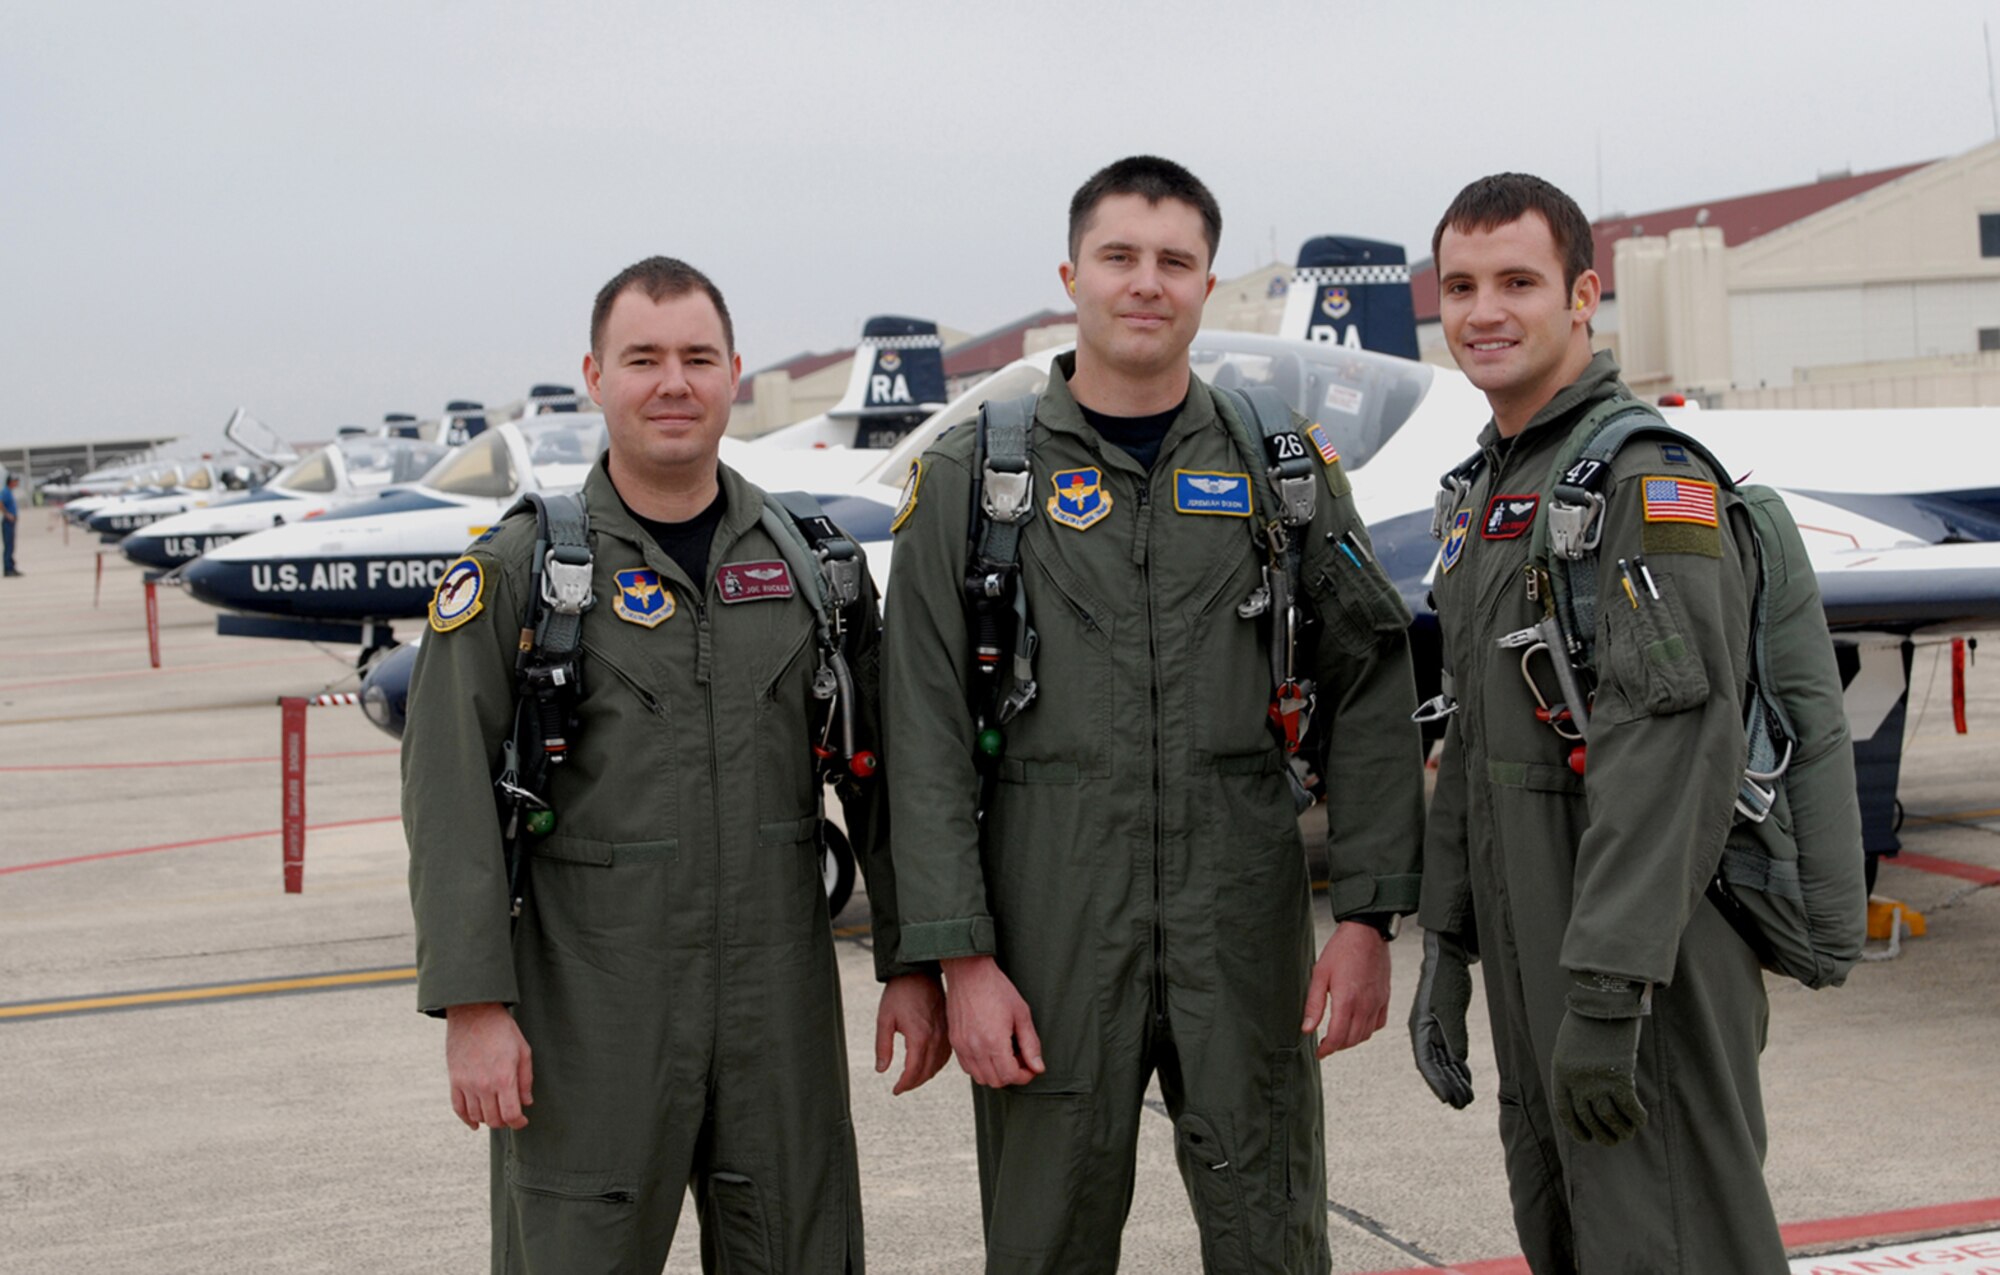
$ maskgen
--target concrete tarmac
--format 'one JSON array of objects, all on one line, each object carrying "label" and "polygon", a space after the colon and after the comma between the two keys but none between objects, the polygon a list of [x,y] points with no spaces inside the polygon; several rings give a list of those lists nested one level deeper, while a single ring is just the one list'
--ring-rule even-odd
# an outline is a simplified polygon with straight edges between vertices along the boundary
[{"label": "concrete tarmac", "polygon": [[[0,1272],[471,1272],[486,1264],[486,1136],[465,1131],[448,1109],[440,1024],[416,1014],[394,743],[347,706],[309,709],[305,891],[281,892],[278,696],[352,689],[351,651],[215,636],[212,611],[172,589],[159,590],[162,668],[149,667],[139,570],[105,549],[101,603],[93,604],[96,540],[32,508],[21,519],[20,578],[0,581],[0,1156]],[[1967,737],[1952,733],[1948,668],[1919,653],[1903,782],[1906,848],[1924,867],[1885,866],[1877,889],[1925,911],[1930,931],[1828,992],[1771,979],[1772,1033],[1763,1063],[1772,1146],[1767,1173],[1780,1218],[1789,1225],[1894,1212],[1897,1216],[1792,1233],[1846,1251],[1893,1237],[2000,1226],[2000,1121],[1993,1060],[2000,1052],[1992,977],[2000,955],[2000,829],[2000,675],[1974,665]],[[1408,936],[1393,945],[1396,988],[1389,1029],[1325,1064],[1334,1271],[1499,1270],[1516,1251],[1495,1124],[1493,1068],[1480,997],[1472,1023],[1476,1103],[1460,1114],[1439,1105],[1414,1072],[1402,1023],[1421,954]],[[921,1091],[895,1099],[871,1061],[875,999],[862,900],[837,917],[871,1269],[880,1272],[971,1272],[982,1266],[968,1082],[954,1065]],[[1156,1094],[1140,1135],[1137,1195],[1123,1239],[1126,1271],[1198,1272],[1198,1246]],[[694,1218],[688,1213],[668,1271],[699,1270]]]}]

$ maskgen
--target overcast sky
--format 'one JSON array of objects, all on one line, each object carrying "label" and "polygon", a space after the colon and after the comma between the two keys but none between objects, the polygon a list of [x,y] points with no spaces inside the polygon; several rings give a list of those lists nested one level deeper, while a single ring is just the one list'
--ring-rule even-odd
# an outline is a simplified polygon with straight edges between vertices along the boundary
[{"label": "overcast sky", "polygon": [[868,314],[909,313],[975,333],[1063,300],[1056,280],[1068,195],[1101,164],[1126,153],[1156,152],[1186,163],[1216,191],[1226,220],[1216,271],[1225,277],[1295,254],[1304,237],[1339,232],[1402,242],[1419,259],[1442,206],[1470,178],[1507,168],[1534,171],[1571,191],[1589,213],[1636,212],[1957,154],[1995,136],[1982,23],[2000,24],[2000,0],[1875,3],[1474,4],[1154,0],[1150,3],[836,4],[606,0],[567,6],[446,0],[316,4],[0,0],[0,445],[161,431],[208,439],[237,404],[299,441],[397,409],[432,415],[451,396],[503,402],[540,379],[576,382],[595,288],[628,262],[661,251],[708,270],[729,297],[747,373],[800,352],[851,345]]}]

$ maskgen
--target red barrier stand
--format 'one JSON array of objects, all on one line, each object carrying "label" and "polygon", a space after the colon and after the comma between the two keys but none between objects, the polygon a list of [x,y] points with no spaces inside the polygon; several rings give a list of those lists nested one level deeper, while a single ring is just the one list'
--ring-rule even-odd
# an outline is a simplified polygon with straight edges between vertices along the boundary
[{"label": "red barrier stand", "polygon": [[1967,648],[1966,639],[1961,637],[1952,639],[1951,665],[1952,675],[1952,704],[1956,733],[1963,735],[1968,733],[1966,713],[1966,680]]},{"label": "red barrier stand", "polygon": [[101,595],[103,572],[103,551],[99,549],[96,553],[95,582],[93,600],[93,609],[101,604]]},{"label": "red barrier stand", "polygon": [[305,839],[305,724],[307,701],[304,697],[285,697],[280,699],[281,715],[282,831],[284,892],[297,894],[302,892]]},{"label": "red barrier stand", "polygon": [[157,669],[161,667],[159,636],[159,625],[156,581],[147,578],[144,582],[144,594],[148,636],[149,654],[152,668]]}]

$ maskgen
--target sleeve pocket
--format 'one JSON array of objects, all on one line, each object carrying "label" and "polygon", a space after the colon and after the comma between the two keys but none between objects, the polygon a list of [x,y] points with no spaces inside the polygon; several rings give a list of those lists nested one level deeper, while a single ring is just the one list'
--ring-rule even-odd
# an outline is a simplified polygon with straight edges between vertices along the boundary
[{"label": "sleeve pocket", "polygon": [[1635,608],[1620,589],[1599,588],[1599,642],[1601,674],[1597,711],[1616,721],[1681,712],[1702,705],[1710,696],[1710,686],[1700,653],[1687,638],[1684,611],[1673,575],[1657,570],[1651,576],[1661,595],[1656,599],[1641,591]]}]

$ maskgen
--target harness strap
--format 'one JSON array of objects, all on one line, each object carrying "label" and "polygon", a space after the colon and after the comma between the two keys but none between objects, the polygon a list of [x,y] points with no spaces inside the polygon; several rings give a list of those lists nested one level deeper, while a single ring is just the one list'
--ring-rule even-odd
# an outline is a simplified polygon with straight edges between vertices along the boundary
[{"label": "harness strap", "polygon": [[984,403],[978,420],[974,475],[978,493],[973,505],[975,524],[967,591],[974,604],[976,657],[990,688],[997,689],[998,662],[1002,647],[1000,602],[1011,612],[1013,634],[1006,646],[1011,655],[1012,691],[981,714],[989,725],[1004,725],[1028,707],[1037,693],[1033,664],[1038,638],[1030,623],[1026,593],[1018,582],[1020,536],[1033,510],[1029,441],[1039,396],[1029,395]]}]

